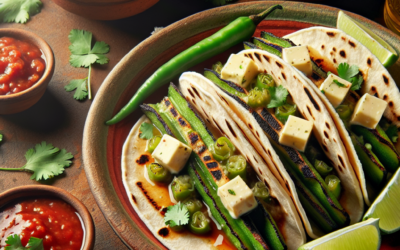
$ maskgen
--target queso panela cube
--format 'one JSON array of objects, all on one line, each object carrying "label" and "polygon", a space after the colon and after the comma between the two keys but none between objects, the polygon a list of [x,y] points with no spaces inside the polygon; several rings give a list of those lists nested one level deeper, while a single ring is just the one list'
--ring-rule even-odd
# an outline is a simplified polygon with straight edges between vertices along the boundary
[{"label": "queso panela cube", "polygon": [[233,218],[237,219],[242,215],[248,212],[257,207],[257,202],[252,191],[242,179],[239,175],[222,186],[218,188],[218,195],[221,199],[222,202]]},{"label": "queso panela cube", "polygon": [[387,106],[387,102],[384,101],[376,97],[366,93],[360,99],[357,103],[353,114],[351,120],[351,124],[360,125],[370,129],[375,129],[381,118]]},{"label": "queso panela cube", "polygon": [[285,48],[282,51],[282,59],[302,72],[307,76],[310,76],[312,73],[312,66],[310,57],[309,52],[307,46],[293,46],[295,47]]},{"label": "queso panela cube", "polygon": [[284,145],[294,148],[302,152],[304,152],[306,146],[312,131],[313,127],[313,122],[294,116],[290,115],[280,135],[279,142]]},{"label": "queso panela cube", "polygon": [[166,134],[162,138],[159,144],[155,149],[152,154],[153,158],[160,164],[174,174],[179,172],[182,170],[190,156],[192,149],[178,140]]},{"label": "queso panela cube", "polygon": [[[347,95],[350,89],[351,85],[351,83],[333,74],[330,74],[322,84],[320,87],[320,89],[325,95],[333,106],[335,108],[336,108],[342,103],[344,99]],[[334,82],[337,81],[338,83]]]},{"label": "queso panela cube", "polygon": [[258,67],[255,62],[248,58],[242,55],[231,54],[227,62],[224,66],[221,71],[221,78],[225,80],[233,82],[242,87],[246,88],[257,75],[259,72]]}]

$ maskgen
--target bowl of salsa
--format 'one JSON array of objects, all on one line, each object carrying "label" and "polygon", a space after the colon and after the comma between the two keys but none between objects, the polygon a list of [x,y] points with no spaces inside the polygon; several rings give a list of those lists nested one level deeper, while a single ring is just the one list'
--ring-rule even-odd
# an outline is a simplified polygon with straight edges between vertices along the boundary
[{"label": "bowl of salsa", "polygon": [[0,29],[0,114],[10,114],[20,112],[27,109],[36,103],[43,95],[54,72],[54,56],[51,48],[43,39],[33,33],[19,29]]},{"label": "bowl of salsa", "polygon": [[94,230],[93,221],[87,209],[81,202],[68,192],[59,188],[41,185],[33,185],[31,186],[24,186],[11,189],[0,194],[0,248],[1,250],[10,245],[10,238],[18,238],[21,242],[22,246],[26,246],[30,240],[41,240],[44,250],[88,250],[93,249],[94,241]]}]

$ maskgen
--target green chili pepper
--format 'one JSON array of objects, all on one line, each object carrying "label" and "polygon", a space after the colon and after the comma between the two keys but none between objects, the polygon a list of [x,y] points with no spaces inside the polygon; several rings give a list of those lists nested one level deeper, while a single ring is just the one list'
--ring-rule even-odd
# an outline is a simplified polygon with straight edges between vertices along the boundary
[{"label": "green chili pepper", "polygon": [[208,233],[211,230],[210,221],[201,211],[196,211],[191,217],[190,223],[189,225],[189,229],[192,233],[196,234],[200,234],[200,235]]},{"label": "green chili pepper", "polygon": [[193,194],[194,194],[194,185],[191,179],[188,175],[183,175],[178,177],[177,178],[176,176],[172,182],[171,187],[174,198],[178,201],[182,201],[184,200]]},{"label": "green chili pepper", "polygon": [[247,178],[246,175],[246,169],[247,163],[245,158],[241,155],[234,155],[229,158],[227,164],[228,178],[231,179],[232,179],[239,175],[245,182]]},{"label": "green chili pepper", "polygon": [[212,153],[215,160],[219,161],[223,161],[228,159],[234,153],[235,149],[234,145],[232,143],[228,138],[224,137],[221,137],[217,139],[217,140],[214,144],[213,148],[212,149]]},{"label": "green chili pepper", "polygon": [[339,198],[341,191],[341,187],[340,180],[337,176],[333,175],[328,175],[325,179],[326,184],[328,185],[328,189],[333,193],[336,198]]},{"label": "green chili pepper", "polygon": [[189,212],[190,216],[191,216],[196,212],[201,210],[203,206],[203,203],[199,200],[195,198],[190,198],[184,201],[183,202],[183,203],[187,208]]},{"label": "green chili pepper", "polygon": [[217,63],[213,64],[212,69],[213,70],[219,74],[220,76],[221,72],[221,71],[224,66],[219,60]]},{"label": "green chili pepper", "polygon": [[257,25],[276,9],[282,9],[282,5],[274,5],[257,15],[253,15],[249,17],[239,17],[229,24],[209,37],[206,38],[177,55],[155,71],[141,86],[127,104],[110,120],[106,122],[107,125],[111,125],[119,122],[131,113],[149,96],[160,87],[169,82],[175,77],[190,68],[242,42],[250,39],[254,33]]},{"label": "green chili pepper", "polygon": [[147,150],[150,153],[152,153],[158,145],[159,144],[161,140],[161,136],[154,136],[149,140]]},{"label": "green chili pepper", "polygon": [[152,163],[147,166],[147,168],[148,174],[151,181],[159,182],[163,182],[165,183],[170,181],[172,177],[171,173],[165,168],[161,165],[157,163]]},{"label": "green chili pepper", "polygon": [[319,160],[315,160],[314,166],[315,168],[322,177],[324,177],[328,175],[333,169],[332,167],[331,167],[323,161]]},{"label": "green chili pepper", "polygon": [[259,89],[267,89],[271,87],[275,87],[275,82],[271,75],[269,74],[263,73],[261,73],[257,75],[256,86]]},{"label": "green chili pepper", "polygon": [[264,182],[260,181],[258,182],[256,182],[256,183],[252,189],[254,196],[258,198],[267,202],[269,201],[270,197],[270,193],[268,188],[265,184]]},{"label": "green chili pepper", "polygon": [[256,87],[257,88],[252,89],[249,94],[248,97],[248,105],[253,108],[264,107],[265,107],[269,104],[271,97],[268,89],[260,89]]},{"label": "green chili pepper", "polygon": [[293,105],[287,103],[275,109],[275,114],[276,118],[280,120],[284,125],[288,119],[289,116],[291,115],[295,115],[297,108],[297,107],[294,103]]}]

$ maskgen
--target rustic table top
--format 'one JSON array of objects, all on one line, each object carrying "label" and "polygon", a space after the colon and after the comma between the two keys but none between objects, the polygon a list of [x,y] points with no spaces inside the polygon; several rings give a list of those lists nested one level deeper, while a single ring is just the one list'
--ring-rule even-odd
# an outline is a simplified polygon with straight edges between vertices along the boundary
[{"label": "rustic table top", "polygon": [[[102,66],[94,65],[92,73],[92,88],[94,96],[106,76],[124,55],[144,39],[148,37],[155,27],[162,27],[195,13],[213,7],[204,0],[191,1],[175,0],[161,1],[148,10],[133,17],[115,21],[99,21],[89,20],[65,11],[50,0],[42,0],[43,6],[41,13],[32,17],[26,24],[0,24],[0,28],[12,27],[31,31],[46,40],[53,50],[55,57],[55,73],[44,95],[39,102],[29,109],[17,114],[0,116],[0,133],[5,136],[0,146],[0,166],[13,168],[22,167],[26,162],[24,155],[26,151],[42,141],[50,143],[59,148],[64,148],[74,155],[73,165],[67,169],[64,174],[49,181],[39,183],[29,179],[30,174],[23,172],[0,172],[0,193],[11,188],[24,185],[41,184],[57,186],[70,192],[84,203],[92,215],[96,229],[95,249],[123,249],[127,248],[110,227],[97,205],[89,187],[82,163],[82,139],[85,120],[92,101],[88,100],[80,102],[73,99],[73,92],[66,92],[63,87],[68,84],[70,80],[85,78],[88,73],[88,69],[71,67],[69,63],[69,45],[68,34],[73,29],[83,29],[92,32],[95,41],[104,41],[110,45],[110,51],[108,55],[110,62]],[[374,4],[377,8],[356,9],[354,1],[346,9],[379,21],[382,14],[383,0],[368,0],[370,6]],[[330,5],[345,8],[344,1],[311,1],[326,3]]]}]

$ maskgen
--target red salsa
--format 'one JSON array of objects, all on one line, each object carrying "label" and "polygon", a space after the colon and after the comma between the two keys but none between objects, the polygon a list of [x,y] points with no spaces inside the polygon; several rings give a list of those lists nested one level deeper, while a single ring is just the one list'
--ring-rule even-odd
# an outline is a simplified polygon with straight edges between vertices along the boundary
[{"label": "red salsa", "polygon": [[72,206],[61,200],[39,198],[41,199],[30,200],[21,202],[12,207],[0,212],[0,250],[6,246],[5,242],[9,235],[18,234],[24,247],[26,245],[30,237],[34,237],[43,239],[43,245],[45,250],[80,250],[83,242],[84,234],[84,230],[80,219],[76,211]]},{"label": "red salsa", "polygon": [[41,77],[45,69],[45,62],[42,56],[42,52],[35,45],[9,37],[2,37],[0,40],[0,95],[7,95],[20,92],[34,85]]}]

